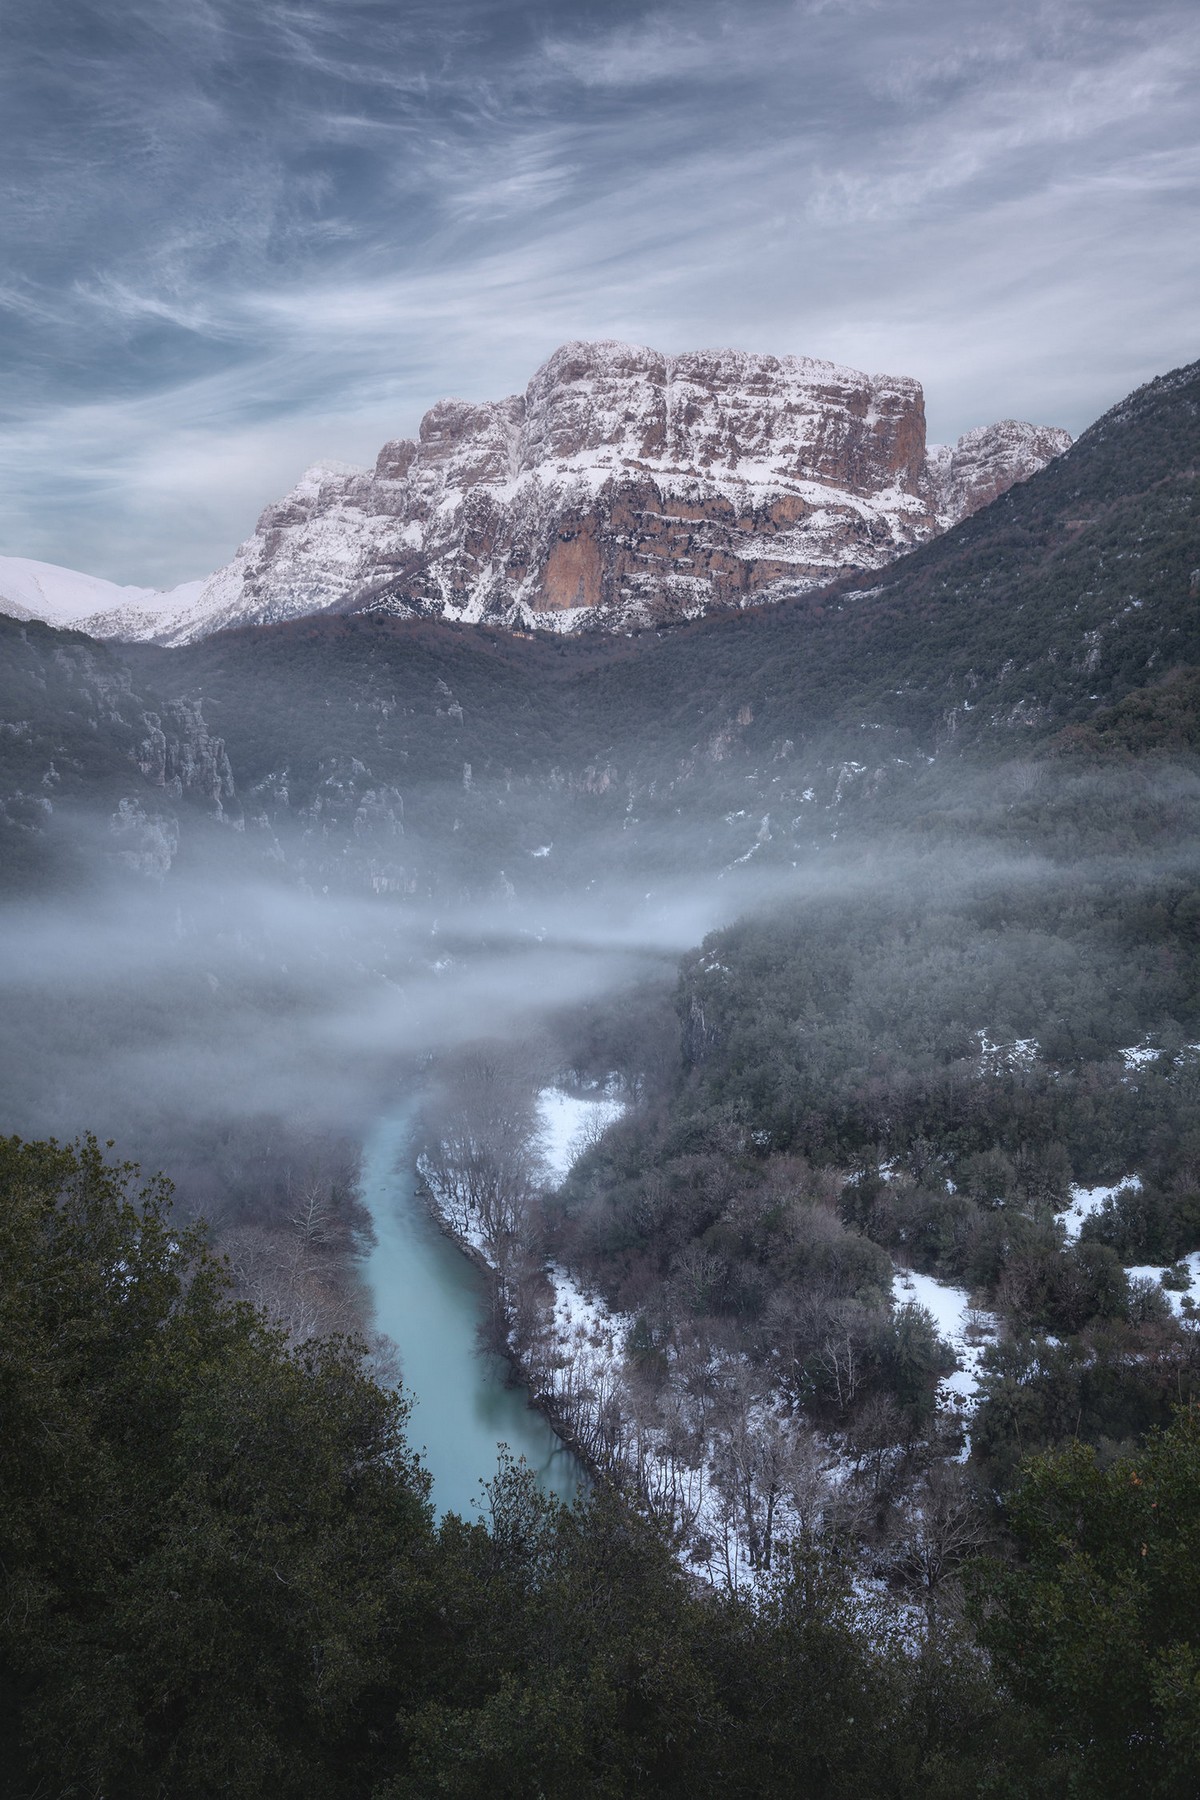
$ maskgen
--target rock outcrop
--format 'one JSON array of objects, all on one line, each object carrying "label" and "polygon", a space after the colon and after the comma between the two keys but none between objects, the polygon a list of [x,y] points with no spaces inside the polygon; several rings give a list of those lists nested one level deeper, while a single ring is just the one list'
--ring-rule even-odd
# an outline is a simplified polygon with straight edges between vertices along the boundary
[{"label": "rock outcrop", "polygon": [[267,623],[324,610],[371,611],[565,631],[664,622],[795,595],[851,571],[871,572],[955,523],[1069,446],[1066,432],[1009,422],[969,433],[953,447],[927,450],[922,387],[910,378],[867,374],[818,360],[716,351],[667,356],[646,348],[608,342],[565,344],[534,376],[525,393],[488,404],[445,399],[425,414],[417,439],[386,443],[372,471],[318,465],[282,501],[265,509],[254,535],[159,642],[185,642],[229,624]]},{"label": "rock outcrop", "polygon": [[952,446],[930,446],[928,462],[931,488],[940,522],[947,528],[992,502],[1016,482],[1028,478],[1071,446],[1071,436],[1060,428],[1035,426],[1024,422],[1007,420],[967,432]]},{"label": "rock outcrop", "polygon": [[202,703],[195,699],[179,699],[171,702],[162,715],[149,710],[142,715],[147,734],[134,753],[138,768],[147,781],[176,801],[187,795],[202,801],[218,820],[224,817],[224,803],[234,796],[234,782],[224,740],[212,736],[203,717]]}]

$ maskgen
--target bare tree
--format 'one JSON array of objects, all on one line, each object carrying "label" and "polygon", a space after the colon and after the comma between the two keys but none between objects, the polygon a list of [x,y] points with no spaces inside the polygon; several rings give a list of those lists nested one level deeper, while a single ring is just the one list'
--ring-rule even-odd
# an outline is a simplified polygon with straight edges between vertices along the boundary
[{"label": "bare tree", "polygon": [[481,1235],[495,1259],[514,1241],[525,1247],[541,1169],[536,1143],[535,1080],[524,1058],[501,1046],[479,1045],[446,1061],[440,1072],[439,1092],[427,1107],[421,1168],[449,1222],[463,1236]]},{"label": "bare tree", "polygon": [[788,1482],[790,1445],[787,1430],[763,1394],[760,1382],[743,1362],[732,1362],[724,1373],[714,1418],[713,1465],[716,1480],[733,1509],[749,1562],[754,1569],[770,1568],[776,1510]]},{"label": "bare tree", "polygon": [[915,1490],[906,1533],[899,1547],[895,1565],[904,1580],[919,1595],[930,1643],[936,1643],[944,1618],[957,1613],[961,1595],[956,1578],[964,1563],[979,1551],[987,1535],[986,1524],[968,1478],[957,1465],[940,1463],[928,1469]]}]

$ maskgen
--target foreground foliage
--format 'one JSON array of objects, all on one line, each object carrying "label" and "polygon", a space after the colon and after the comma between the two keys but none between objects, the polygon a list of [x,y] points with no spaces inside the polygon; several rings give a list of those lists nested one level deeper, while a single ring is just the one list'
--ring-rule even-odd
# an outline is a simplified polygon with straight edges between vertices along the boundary
[{"label": "foreground foliage", "polygon": [[[309,1343],[299,1352],[229,1291],[199,1232],[171,1227],[168,1188],[108,1162],[94,1140],[72,1148],[11,1140],[0,1146],[0,1389],[6,1422],[0,1470],[0,1794],[32,1795],[349,1797],[665,1795],[930,1796],[1118,1793],[1101,1779],[1155,1744],[1154,1795],[1178,1794],[1196,1734],[1195,1553],[1200,1522],[1200,1440],[1190,1419],[1155,1441],[1135,1468],[1100,1473],[1077,1453],[1034,1465],[1014,1514],[1025,1566],[988,1576],[984,1634],[1008,1687],[997,1684],[976,1646],[952,1630],[933,1642],[866,1613],[847,1566],[819,1543],[790,1548],[758,1606],[696,1594],[649,1529],[604,1493],[570,1511],[540,1498],[523,1470],[507,1468],[489,1490],[486,1524],[432,1519],[425,1476],[404,1441],[405,1402],[372,1381],[349,1343]],[[1105,1603],[1095,1619],[1080,1605],[1082,1556]],[[1121,1706],[1103,1708],[1104,1682],[1121,1679]]]},{"label": "foreground foliage", "polygon": [[1124,1796],[1171,1796],[1193,1791],[1200,1764],[1200,1652],[1195,1639],[1200,1610],[1200,1416],[1190,1411],[1168,1432],[1153,1435],[1140,1453],[1101,1469],[1091,1448],[1075,1443],[1057,1456],[1033,1461],[1012,1507],[1013,1532],[1024,1557],[1020,1568],[986,1571],[979,1590],[993,1608],[984,1611],[982,1634],[1003,1677],[1034,1712],[1068,1791]]}]

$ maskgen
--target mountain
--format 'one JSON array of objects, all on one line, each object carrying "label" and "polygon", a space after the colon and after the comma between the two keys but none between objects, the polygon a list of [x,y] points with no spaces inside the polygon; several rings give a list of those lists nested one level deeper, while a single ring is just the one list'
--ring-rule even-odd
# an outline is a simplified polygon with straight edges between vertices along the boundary
[{"label": "mountain", "polygon": [[178,631],[183,620],[197,622],[196,605],[206,584],[202,578],[163,590],[119,584],[64,567],[21,557],[0,556],[0,613],[21,620],[38,620],[56,627],[78,629],[94,637],[155,640]]},{"label": "mountain", "polygon": [[323,611],[383,613],[567,633],[668,623],[804,593],[844,573],[871,573],[977,510],[1069,447],[1068,433],[1009,420],[969,432],[953,446],[926,446],[922,387],[910,378],[865,374],[827,362],[720,350],[669,357],[650,349],[609,342],[565,344],[536,372],[525,393],[492,403],[443,400],[423,418],[418,439],[388,442],[371,472],[333,464],[311,467],[288,496],[264,511],[253,535],[212,578],[164,593],[129,589],[14,559],[0,559],[0,606],[12,615],[81,628],[93,635],[180,645],[233,625],[270,623]]},{"label": "mountain", "polygon": [[927,448],[922,389],[911,378],[869,375],[826,362],[719,350],[670,357],[643,347],[606,342],[564,344],[535,374],[524,394],[489,403],[443,400],[423,418],[418,439],[387,443],[371,472],[319,466],[261,518],[256,533],[204,590],[211,623],[268,622],[325,610],[379,612],[565,631],[667,622],[804,592],[848,570],[874,571],[968,514],[1069,446],[1066,432],[1009,421],[969,433],[954,446]]},{"label": "mountain", "polygon": [[221,632],[188,646],[109,645],[0,618],[0,819],[10,871],[36,881],[69,811],[95,807],[108,820],[130,802],[108,841],[153,864],[162,857],[157,819],[185,857],[204,817],[204,855],[261,853],[311,883],[386,892],[489,891],[505,876],[523,895],[572,878],[604,837],[606,863],[618,867],[789,861],[857,813],[881,819],[966,760],[1103,755],[1200,747],[1193,670],[1200,665],[1200,611],[1196,604],[1200,364],[1152,382],[1092,426],[1067,453],[934,541],[897,560],[864,591],[852,577],[796,598],[657,630],[520,637],[501,627],[338,611]]}]

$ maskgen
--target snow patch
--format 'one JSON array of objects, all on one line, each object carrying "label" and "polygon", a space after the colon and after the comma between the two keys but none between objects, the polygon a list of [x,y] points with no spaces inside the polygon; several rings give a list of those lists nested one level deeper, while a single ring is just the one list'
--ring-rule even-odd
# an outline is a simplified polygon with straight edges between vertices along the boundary
[{"label": "snow patch", "polygon": [[1154,1265],[1139,1265],[1126,1267],[1126,1274],[1131,1280],[1141,1278],[1162,1286],[1162,1291],[1176,1316],[1197,1316],[1200,1312],[1200,1250],[1180,1259],[1180,1266],[1187,1278],[1187,1286],[1181,1289],[1165,1285],[1165,1278],[1170,1276],[1171,1268]]},{"label": "snow patch", "polygon": [[1138,1045],[1125,1048],[1118,1052],[1127,1069],[1138,1069],[1157,1060],[1160,1054],[1159,1050],[1147,1042]]},{"label": "snow patch", "polygon": [[896,1268],[893,1278],[893,1300],[896,1305],[917,1304],[931,1313],[938,1334],[954,1351],[960,1367],[939,1383],[938,1396],[940,1404],[969,1416],[976,1403],[983,1353],[999,1336],[996,1316],[973,1307],[968,1291],[913,1270]]},{"label": "snow patch", "polygon": [[1030,1070],[1038,1060],[1040,1045],[1035,1038],[1020,1039],[1009,1042],[993,1042],[985,1029],[979,1029],[974,1033],[979,1045],[979,1069],[981,1075],[995,1075]]},{"label": "snow patch", "polygon": [[1124,1189],[1137,1190],[1141,1188],[1141,1177],[1131,1173],[1112,1185],[1100,1185],[1090,1188],[1071,1186],[1071,1206],[1060,1216],[1068,1242],[1078,1241],[1084,1220],[1102,1208],[1106,1201],[1115,1196]]},{"label": "snow patch", "polygon": [[537,1102],[539,1122],[538,1146],[555,1185],[561,1184],[578,1158],[596,1134],[623,1114],[624,1104],[610,1096],[584,1097],[552,1087],[540,1090]]}]

